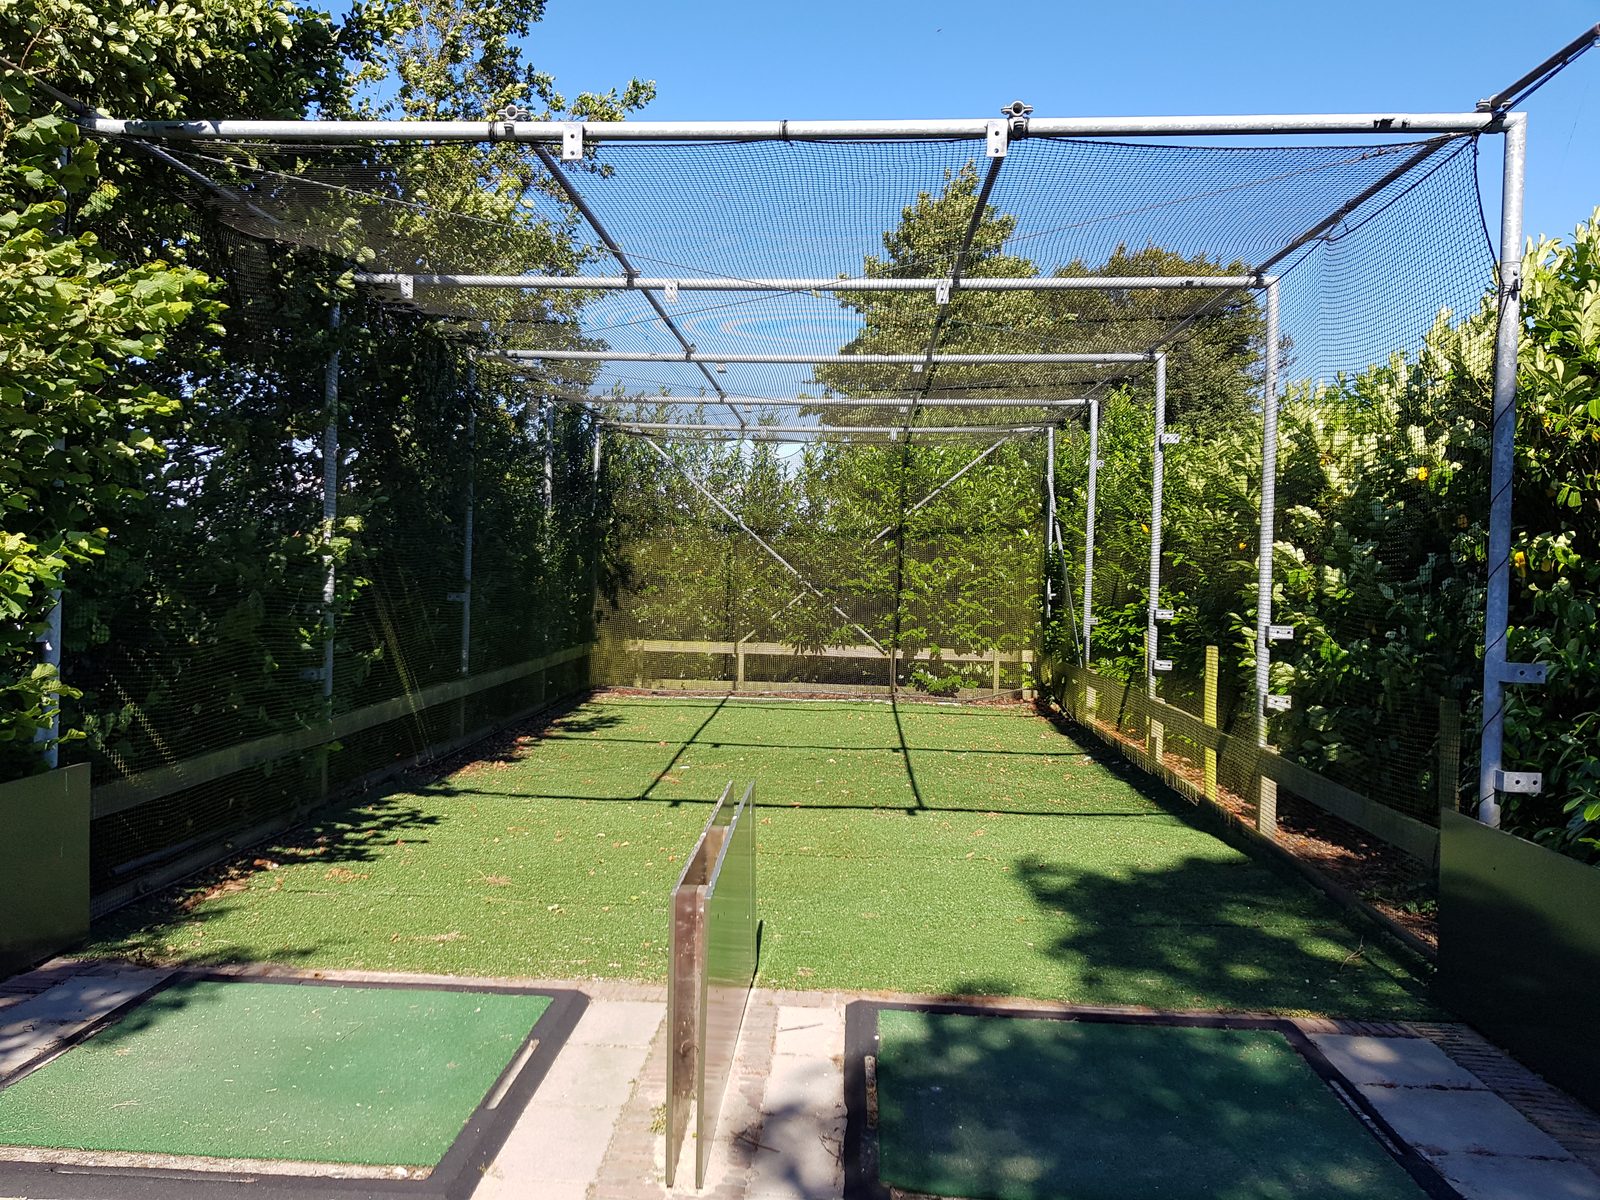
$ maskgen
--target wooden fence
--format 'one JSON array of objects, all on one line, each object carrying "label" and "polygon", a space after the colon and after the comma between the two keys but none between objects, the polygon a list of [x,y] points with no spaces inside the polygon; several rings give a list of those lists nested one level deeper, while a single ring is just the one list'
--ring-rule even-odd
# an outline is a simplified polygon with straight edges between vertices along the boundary
[{"label": "wooden fence", "polygon": [[[1279,787],[1400,849],[1429,866],[1438,864],[1439,830],[1329,780],[1246,737],[1225,733],[1217,727],[1217,686],[1216,655],[1208,655],[1203,717],[1146,695],[1143,681],[1123,682],[1078,666],[1053,662],[1045,665],[1047,687],[1066,713],[1144,769],[1193,799],[1218,800],[1219,764],[1226,764],[1228,777],[1237,782],[1257,806],[1256,829],[1269,838],[1275,835]],[[1168,732],[1198,746],[1202,759],[1200,783],[1169,764],[1165,741]],[[1116,736],[1111,729],[1136,729],[1143,737]],[[1457,769],[1452,758],[1445,773],[1452,780]]]},{"label": "wooden fence", "polygon": [[[1020,666],[1023,677],[1022,690],[1030,683],[1029,670],[1035,659],[1033,650],[988,650],[966,653],[925,650],[912,653],[889,653],[873,645],[853,645],[806,649],[775,642],[630,639],[625,644],[633,666],[634,687],[670,685],[730,683],[734,691],[750,686],[747,676],[747,659],[758,656],[822,660],[860,660],[881,663],[886,674],[882,690],[902,687],[897,675],[902,664],[916,662],[988,666],[993,696],[1002,693],[1002,670],[1009,665]],[[669,654],[729,657],[734,663],[731,679],[677,681],[649,678],[644,671],[646,654]]]}]

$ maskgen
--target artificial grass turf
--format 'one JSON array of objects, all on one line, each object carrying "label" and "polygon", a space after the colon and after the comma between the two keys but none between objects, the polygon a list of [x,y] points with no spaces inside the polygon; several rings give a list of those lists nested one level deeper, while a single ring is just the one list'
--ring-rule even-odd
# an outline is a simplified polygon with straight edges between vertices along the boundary
[{"label": "artificial grass turf", "polygon": [[1045,720],[1024,710],[954,706],[690,699],[600,700],[576,707],[509,753],[477,762],[430,785],[357,805],[254,856],[271,864],[176,903],[170,898],[126,910],[99,929],[96,952],[181,961],[267,960],[319,966],[545,977],[665,977],[668,896],[714,800],[727,780],[757,780],[758,888],[763,925],[763,985],[1025,995],[1090,1004],[1143,1004],[1162,1008],[1289,1011],[1390,1018],[1431,1014],[1418,982],[1309,887],[1232,848],[1138,791]]},{"label": "artificial grass turf", "polygon": [[112,1026],[0,1092],[0,1145],[388,1166],[433,1166],[444,1155],[551,1001],[548,996],[487,992],[200,981],[180,983],[158,992]]},{"label": "artificial grass turf", "polygon": [[1423,1191],[1317,1077],[1281,1033],[1264,1030],[1177,1027],[970,1016],[884,1009],[879,1011],[876,1074],[880,1181],[912,1192],[984,1200],[1117,1200],[1156,1195],[1167,1200],[1287,1200],[1307,1196],[1356,1200],[1422,1200]]}]

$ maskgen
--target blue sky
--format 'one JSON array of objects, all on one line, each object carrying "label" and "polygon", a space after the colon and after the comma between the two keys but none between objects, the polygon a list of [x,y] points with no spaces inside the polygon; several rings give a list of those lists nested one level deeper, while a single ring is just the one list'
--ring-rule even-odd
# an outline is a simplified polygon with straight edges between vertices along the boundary
[{"label": "blue sky", "polygon": [[[659,97],[642,115],[652,119],[825,118],[989,116],[1010,99],[1024,99],[1042,116],[1406,110],[1469,110],[1600,19],[1600,2],[1523,0],[1519,3],[1345,0],[1341,3],[1125,0],[1121,3],[956,4],[950,0],[812,0],[802,5],[723,0],[587,3],[553,0],[528,45],[530,60],[552,73],[566,93],[610,86],[634,75],[657,80]],[[1600,204],[1600,51],[1596,49],[1530,100],[1527,231],[1564,234]]]}]

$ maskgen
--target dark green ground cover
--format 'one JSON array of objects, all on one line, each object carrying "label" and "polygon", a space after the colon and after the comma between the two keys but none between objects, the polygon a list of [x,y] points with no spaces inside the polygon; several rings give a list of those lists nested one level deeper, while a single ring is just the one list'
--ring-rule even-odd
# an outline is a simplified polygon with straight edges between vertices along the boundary
[{"label": "dark green ground cover", "polygon": [[1041,717],[1017,708],[684,698],[679,700],[605,699],[583,704],[511,747],[426,786],[364,802],[257,854],[264,865],[181,898],[165,897],[128,909],[100,928],[94,952],[177,961],[274,961],[301,965],[545,977],[665,977],[668,895],[714,799],[728,779],[757,780],[763,985],[1022,995],[1090,1004],[1141,1004],[1170,1009],[1247,1009],[1399,1017],[1430,1013],[1419,982],[1318,893],[1205,833],[1184,810],[1155,802]]},{"label": "dark green ground cover", "polygon": [[884,1010],[878,1016],[877,1072],[879,1173],[882,1182],[918,1193],[986,1200],[1123,1200],[1128,1197],[1161,1197],[1165,1200],[1422,1200],[1424,1193],[1320,1080],[1281,1034],[1270,1031],[1086,1023]]},{"label": "dark green ground cover", "polygon": [[188,982],[165,988],[109,1028],[0,1092],[0,1145],[375,1165],[432,1166],[443,1156],[550,1003],[548,996],[432,989],[339,987],[234,982]]}]

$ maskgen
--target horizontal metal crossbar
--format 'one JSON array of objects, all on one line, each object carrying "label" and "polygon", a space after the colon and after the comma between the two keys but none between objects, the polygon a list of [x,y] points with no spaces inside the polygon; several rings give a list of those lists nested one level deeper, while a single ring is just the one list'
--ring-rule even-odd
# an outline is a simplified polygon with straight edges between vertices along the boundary
[{"label": "horizontal metal crossbar", "polygon": [[[967,398],[923,400],[912,398],[883,398],[861,399],[832,397],[822,398],[778,398],[727,396],[717,398],[715,403],[749,407],[810,408],[825,410],[876,408],[899,410],[915,407],[920,408],[976,409],[999,408],[1060,409],[1083,407],[1089,402],[1085,399]],[[667,405],[700,405],[714,402],[708,397],[652,396],[556,396],[547,398],[556,403],[603,407]]]},{"label": "horizontal metal crossbar", "polygon": [[[583,142],[814,141],[962,139],[987,140],[993,120],[984,118],[909,120],[800,120],[672,122],[656,121],[577,122],[484,120],[446,121],[229,120],[225,119],[145,120],[93,117],[81,120],[83,128],[100,135],[183,140],[263,140],[311,142],[425,141],[562,143],[570,130],[579,130]],[[1086,137],[1239,136],[1282,134],[1402,135],[1499,131],[1501,118],[1495,113],[1392,113],[1219,115],[1120,117],[1031,117],[1026,124],[1026,136]]]},{"label": "horizontal metal crossbar", "polygon": [[1102,364],[1141,363],[1153,361],[1156,354],[1149,352],[1004,354],[940,353],[929,356],[918,354],[722,354],[696,351],[692,353],[623,351],[618,350],[512,349],[484,352],[483,358],[516,361],[672,362],[745,365],[750,364],[795,365],[827,364],[892,365],[956,364],[980,365],[997,364]]},{"label": "horizontal metal crossbar", "polygon": [[[356,283],[378,286],[541,290],[751,292],[937,292],[950,286],[949,278],[877,278],[781,277],[777,278],[597,276],[420,274],[362,272],[355,275]],[[961,291],[1049,291],[1158,289],[1169,290],[1229,290],[1261,288],[1274,280],[1260,275],[1223,275],[1215,276],[1070,276],[962,278]]]},{"label": "horizontal metal crossbar", "polygon": [[[817,426],[709,424],[608,420],[601,423],[607,427],[636,432],[739,433],[755,436],[762,434],[855,435],[886,435],[908,433],[908,427],[902,425],[888,426]],[[987,435],[1042,432],[1045,427],[1036,423],[1027,425],[1010,425],[996,424],[961,426],[910,426],[909,432],[917,434],[964,434]]]}]

